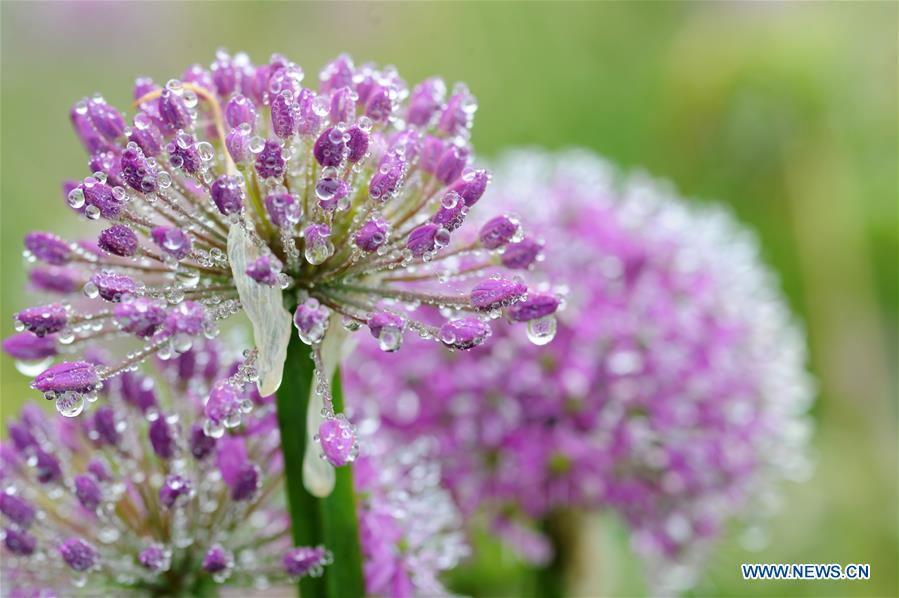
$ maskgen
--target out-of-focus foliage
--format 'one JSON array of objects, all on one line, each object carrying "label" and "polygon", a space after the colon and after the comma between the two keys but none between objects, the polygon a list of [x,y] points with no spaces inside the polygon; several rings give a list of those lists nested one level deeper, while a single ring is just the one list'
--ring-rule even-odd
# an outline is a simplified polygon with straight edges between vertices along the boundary
[{"label": "out-of-focus foliage", "polygon": [[[209,63],[217,46],[247,51],[260,60],[277,50],[290,54],[315,78],[322,63],[345,50],[359,61],[394,62],[411,82],[433,73],[466,81],[480,101],[473,143],[488,157],[511,145],[585,146],[626,167],[642,166],[673,181],[685,195],[727,201],[741,219],[758,230],[769,262],[782,273],[784,287],[808,330],[820,394],[816,409],[818,469],[810,483],[792,488],[766,548],[753,554],[732,543],[719,550],[697,595],[893,595],[897,593],[896,413],[897,245],[897,5],[890,3],[744,3],[712,4],[538,3],[516,6],[503,3],[337,4],[78,3],[4,3],[2,7],[2,148],[0,185],[2,226],[2,335],[12,333],[11,313],[27,305],[19,250],[26,230],[48,227],[67,234],[84,224],[68,216],[59,185],[64,178],[87,175],[86,160],[68,124],[68,108],[80,97],[100,90],[114,104],[126,106],[135,71],[163,80],[191,61]],[[872,580],[865,582],[743,582],[739,572],[740,562],[872,563]],[[620,595],[642,591],[638,571],[628,564],[626,543],[611,521],[597,531],[599,552],[584,555],[603,592]],[[460,588],[493,594],[512,587],[504,576],[516,571],[494,547],[477,569],[454,576]],[[2,361],[2,416],[9,417],[31,392],[5,356]],[[493,584],[471,585],[473,573]]]}]

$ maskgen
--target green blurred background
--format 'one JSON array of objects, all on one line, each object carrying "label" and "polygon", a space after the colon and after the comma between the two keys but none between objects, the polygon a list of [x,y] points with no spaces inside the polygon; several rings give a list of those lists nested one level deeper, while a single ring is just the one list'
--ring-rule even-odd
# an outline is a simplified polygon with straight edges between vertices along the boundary
[{"label": "green blurred background", "polygon": [[[753,554],[728,541],[714,555],[696,595],[897,595],[897,413],[897,4],[892,2],[776,3],[476,3],[378,4],[48,3],[2,2],[2,158],[0,164],[2,235],[2,336],[12,333],[11,314],[28,304],[20,255],[22,234],[36,227],[74,234],[82,226],[62,203],[61,180],[86,175],[86,158],[68,124],[68,108],[80,97],[100,90],[114,105],[129,107],[133,76],[144,73],[164,82],[193,62],[210,63],[217,47],[248,51],[257,62],[278,50],[301,64],[313,79],[324,62],[345,50],[361,61],[393,62],[410,83],[432,74],[467,82],[480,100],[473,141],[481,156],[491,157],[510,145],[587,146],[625,167],[641,167],[675,182],[685,195],[724,201],[760,234],[767,260],[781,273],[790,302],[806,326],[820,394],[815,408],[817,472],[808,483],[787,488],[784,510],[771,530],[771,546]],[[740,562],[871,563],[872,579],[866,582],[743,582],[739,572]],[[615,521],[602,521],[601,550],[588,558],[591,575],[600,580],[596,593],[627,595],[644,592],[623,532]],[[32,393],[5,357],[2,362],[2,417],[10,417]],[[481,593],[502,592],[502,554],[481,574]]]}]

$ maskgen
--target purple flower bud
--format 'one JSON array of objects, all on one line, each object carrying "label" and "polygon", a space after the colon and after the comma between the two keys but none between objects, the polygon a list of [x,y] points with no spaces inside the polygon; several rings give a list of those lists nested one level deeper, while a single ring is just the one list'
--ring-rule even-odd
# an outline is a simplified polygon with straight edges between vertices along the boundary
[{"label": "purple flower bud", "polygon": [[192,84],[204,89],[211,93],[216,93],[216,87],[213,81],[211,73],[198,64],[193,64],[185,70],[181,78],[183,82]]},{"label": "purple flower bud", "polygon": [[521,281],[496,278],[490,278],[481,282],[472,289],[470,296],[470,303],[476,309],[484,311],[490,311],[511,305],[522,298],[527,293],[527,288]]},{"label": "purple flower bud", "polygon": [[158,87],[150,77],[136,77],[133,89],[133,99],[138,100],[150,93],[160,88]]},{"label": "purple flower bud", "polygon": [[441,206],[435,214],[431,221],[450,232],[457,230],[463,224],[465,217],[468,213],[468,209],[461,197],[456,192],[448,191],[441,200]]},{"label": "purple flower bud", "polygon": [[123,173],[118,154],[111,151],[98,152],[90,156],[88,166],[92,173],[101,172],[106,173],[108,182],[114,186],[121,186],[123,179]]},{"label": "purple flower bud", "polygon": [[482,196],[490,179],[489,173],[485,170],[467,171],[448,188],[459,194],[468,207],[473,206]]},{"label": "purple flower bud", "polygon": [[212,453],[216,446],[216,439],[209,436],[204,432],[202,425],[198,423],[194,423],[191,427],[188,440],[190,451],[194,458],[198,460],[202,460]]},{"label": "purple flower bud", "polygon": [[106,404],[97,409],[90,422],[91,426],[91,438],[100,446],[106,445],[117,446],[121,438],[117,425],[115,410]]},{"label": "purple flower bud", "polygon": [[164,460],[170,460],[176,455],[176,443],[175,432],[172,425],[167,421],[164,415],[160,415],[150,423],[148,430],[148,436],[154,452],[157,456]]},{"label": "purple flower bud", "polygon": [[423,141],[420,160],[418,166],[424,171],[433,174],[437,167],[439,161],[443,155],[446,149],[446,142],[440,138],[428,134]]},{"label": "purple flower bud", "polygon": [[202,160],[199,155],[194,137],[192,135],[182,132],[178,132],[175,136],[174,140],[167,145],[166,149],[169,154],[169,161],[172,166],[177,169],[183,169],[186,173],[195,174],[199,171]]},{"label": "purple flower bud", "polygon": [[30,332],[21,332],[6,338],[3,342],[3,349],[6,353],[15,358],[20,360],[27,361],[38,360],[57,355],[56,340],[49,336],[40,337]]},{"label": "purple flower bud", "polygon": [[372,218],[363,225],[355,234],[354,241],[357,247],[367,252],[373,252],[386,243],[389,237],[389,225],[383,220],[379,218]]},{"label": "purple flower bud", "polygon": [[343,416],[338,416],[323,420],[319,428],[318,435],[325,459],[334,467],[340,467],[352,462],[358,454],[358,446],[355,429],[349,421]]},{"label": "purple flower bud", "polygon": [[383,87],[379,86],[373,89],[368,98],[365,107],[365,113],[373,122],[386,122],[392,114],[394,107],[391,91]]},{"label": "purple flower bud", "polygon": [[34,446],[36,446],[37,442],[28,425],[23,423],[10,422],[7,427],[9,437],[12,441],[15,448],[18,452],[23,452]]},{"label": "purple flower bud", "polygon": [[154,544],[141,551],[139,555],[139,563],[146,569],[153,572],[159,572],[168,568],[169,564],[169,558],[163,545],[159,544]]},{"label": "purple flower bud", "polygon": [[51,366],[38,375],[31,384],[31,388],[41,392],[54,392],[59,393],[72,391],[73,392],[88,393],[96,389],[101,380],[97,373],[97,369],[95,365],[86,361],[65,361]]},{"label": "purple flower bud", "polygon": [[438,121],[438,129],[452,136],[465,134],[472,127],[474,113],[477,108],[476,100],[465,85],[458,83]]},{"label": "purple flower bud", "polygon": [[329,127],[323,131],[316,141],[313,150],[314,156],[320,165],[327,167],[338,167],[344,159],[346,151],[346,143],[344,139],[345,134],[344,131],[336,127]]},{"label": "purple flower bud", "polygon": [[52,305],[30,307],[23,310],[16,314],[15,319],[29,331],[40,337],[60,331],[68,324],[68,312],[64,306],[60,304],[50,304]]},{"label": "purple flower bud", "polygon": [[163,148],[163,137],[162,133],[157,125],[149,115],[144,112],[140,112],[135,115],[133,123],[128,139],[142,149],[145,156],[154,157],[158,156],[161,152]]},{"label": "purple flower bud", "polygon": [[289,550],[283,557],[283,567],[288,576],[294,578],[298,578],[307,575],[316,575],[320,573],[323,566],[328,563],[328,556],[323,546],[316,547],[299,547]]},{"label": "purple flower bud", "polygon": [[255,163],[255,167],[258,174],[262,179],[271,178],[281,179],[283,177],[285,168],[285,161],[282,154],[282,149],[278,142],[271,140],[266,140],[263,150],[258,155]]},{"label": "purple flower bud", "polygon": [[238,78],[238,70],[230,56],[222,52],[217,54],[217,58],[211,66],[211,72],[216,91],[220,96],[225,97],[234,92],[237,86]]},{"label": "purple flower bud", "polygon": [[24,528],[30,527],[35,517],[35,509],[25,500],[18,495],[7,492],[0,492],[0,512],[19,527]]},{"label": "purple flower bud", "polygon": [[240,388],[226,380],[218,383],[213,387],[204,408],[204,412],[207,418],[216,425],[224,425],[231,427],[240,420],[240,409],[242,397],[242,392]]},{"label": "purple flower bud", "polygon": [[7,549],[13,554],[23,556],[29,556],[35,552],[37,542],[35,537],[22,530],[18,530],[14,528],[4,528],[4,543]]},{"label": "purple flower bud", "polygon": [[181,505],[188,501],[193,494],[193,485],[190,480],[180,475],[174,474],[169,474],[166,478],[164,483],[160,489],[159,494],[161,504],[168,509]]},{"label": "purple flower bud", "polygon": [[281,57],[277,64],[272,64],[271,74],[268,84],[268,90],[271,97],[286,92],[294,99],[301,88],[301,83],[305,75],[303,70],[300,66],[290,62],[285,57]]},{"label": "purple flower bud", "polygon": [[124,331],[142,338],[149,338],[155,333],[165,320],[167,311],[162,306],[152,299],[145,297],[138,297],[120,303],[114,307],[114,317],[116,322]]},{"label": "purple flower bud", "polygon": [[353,90],[347,86],[334,91],[331,96],[329,116],[330,122],[335,125],[342,123],[348,123],[352,121],[355,114],[355,99]]},{"label": "purple flower bud", "polygon": [[225,108],[225,118],[229,126],[236,128],[243,124],[248,125],[252,131],[255,127],[257,113],[256,106],[251,100],[244,96],[238,94],[231,98]]},{"label": "purple flower bud", "polygon": [[164,226],[158,226],[151,230],[151,236],[155,244],[164,252],[179,260],[188,256],[192,250],[192,241],[189,235],[183,231],[177,228]]},{"label": "purple flower bud", "polygon": [[91,476],[81,474],[74,477],[75,494],[80,504],[86,509],[90,511],[94,511],[98,508],[102,501],[102,492],[99,486]]},{"label": "purple flower bud", "polygon": [[319,200],[319,206],[325,211],[332,211],[338,208],[342,199],[343,199],[349,194],[349,186],[346,181],[335,177],[324,177],[316,183],[315,192]]},{"label": "purple flower bud", "polygon": [[434,174],[436,178],[444,184],[448,184],[456,180],[462,173],[467,164],[469,158],[470,152],[467,148],[455,145],[451,145],[443,153],[437,163]]},{"label": "purple flower bud", "polygon": [[479,233],[479,239],[482,246],[487,249],[495,249],[503,246],[510,242],[518,233],[520,229],[520,224],[515,220],[503,215],[501,215],[493,218],[483,225]]},{"label": "purple flower bud", "polygon": [[525,238],[522,241],[508,244],[505,249],[501,257],[503,265],[511,269],[527,269],[539,258],[543,245],[531,239]]},{"label": "purple flower bud", "polygon": [[68,263],[71,257],[72,252],[70,244],[54,234],[46,232],[30,232],[25,235],[24,244],[27,250],[37,259],[49,264],[60,265]]},{"label": "purple flower bud", "polygon": [[488,324],[479,318],[470,316],[446,322],[440,327],[438,335],[441,342],[448,347],[463,350],[467,350],[480,345],[490,336],[491,330]]},{"label": "purple flower bud", "polygon": [[210,188],[210,194],[216,206],[223,215],[227,215],[240,212],[243,206],[244,196],[244,188],[242,184],[242,177],[234,177],[226,175],[220,175],[213,183]]},{"label": "purple flower bud", "polygon": [[405,161],[397,156],[392,156],[388,155],[382,162],[378,172],[373,176],[369,184],[369,195],[371,199],[377,202],[385,202],[396,192],[405,169]]},{"label": "purple flower bud", "polygon": [[94,567],[97,561],[98,555],[95,549],[87,542],[79,538],[72,537],[67,539],[59,545],[59,551],[63,559],[68,566],[75,571],[80,572],[86,571]]},{"label": "purple flower bud", "polygon": [[310,298],[303,303],[297,306],[294,316],[294,324],[298,331],[299,338],[305,343],[311,345],[318,342],[323,338],[327,328],[330,311],[319,303],[316,299]]},{"label": "purple flower bud", "polygon": [[45,484],[62,480],[62,470],[59,458],[39,448],[34,451],[36,477],[40,483]]},{"label": "purple flower bud", "polygon": [[157,102],[157,106],[160,117],[165,124],[174,129],[187,129],[191,123],[191,116],[182,96],[167,88],[162,90]]},{"label": "purple flower bud", "polygon": [[124,119],[119,111],[105,102],[102,98],[94,98],[87,101],[87,114],[93,127],[104,137],[109,141],[113,141],[122,136],[126,125]]},{"label": "purple flower bud", "polygon": [[253,499],[260,486],[259,469],[248,460],[247,451],[244,438],[236,436],[224,436],[219,443],[217,454],[217,464],[223,480],[230,490],[231,499],[235,501],[243,501]]},{"label": "purple flower bud", "polygon": [[134,256],[137,252],[138,246],[138,238],[135,232],[126,225],[117,224],[102,231],[98,238],[98,246],[104,251],[115,256],[126,257]]},{"label": "purple flower bud", "polygon": [[296,130],[297,124],[297,110],[291,91],[286,91],[276,95],[271,102],[271,111],[272,131],[279,137],[285,139],[293,135]]},{"label": "purple flower bud", "polygon": [[435,250],[437,246],[436,238],[441,228],[438,224],[432,223],[425,223],[412,230],[409,235],[406,245],[406,248],[410,250],[413,256],[420,257]]},{"label": "purple flower bud", "polygon": [[347,54],[342,54],[333,61],[324,67],[320,73],[320,83],[319,88],[324,92],[329,92],[344,87],[351,87],[353,84],[354,68],[352,60]]},{"label": "purple flower bud", "polygon": [[268,82],[271,71],[270,65],[262,65],[255,68],[247,67],[241,80],[241,89],[242,93],[251,99],[258,105],[264,104],[264,96],[268,91]]},{"label": "purple flower bud", "polygon": [[89,462],[87,469],[88,471],[97,481],[102,482],[110,481],[112,477],[106,464],[102,461],[98,459],[94,459]]},{"label": "purple flower bud", "polygon": [[112,271],[104,271],[96,272],[91,278],[91,283],[96,286],[99,296],[103,299],[112,302],[121,302],[124,297],[129,296],[136,290],[137,286],[134,280],[129,276]]},{"label": "purple flower bud", "polygon": [[34,288],[38,290],[63,294],[69,294],[81,287],[83,283],[77,271],[64,268],[37,268],[29,271],[29,281]]},{"label": "purple flower bud", "polygon": [[560,303],[559,299],[553,295],[542,293],[529,293],[527,298],[511,306],[508,310],[508,314],[513,320],[521,322],[537,319],[550,315],[556,312]]},{"label": "purple flower bud", "polygon": [[250,131],[243,128],[238,127],[232,129],[226,136],[225,144],[229,154],[236,164],[240,164],[248,162],[251,158],[252,154],[249,148],[250,140]]},{"label": "purple flower bud", "polygon": [[277,285],[279,281],[278,275],[272,266],[272,261],[267,255],[262,255],[253,262],[246,270],[246,274],[255,281],[260,284],[271,286]]},{"label": "purple flower bud", "polygon": [[385,311],[378,311],[371,314],[367,321],[367,325],[372,335],[376,339],[380,337],[385,328],[396,331],[402,331],[405,326],[405,320],[400,316],[391,312]]},{"label": "purple flower bud", "polygon": [[415,160],[420,152],[422,145],[422,137],[419,131],[411,127],[392,136],[388,147],[390,153],[400,156],[408,163]]},{"label": "purple flower bud", "polygon": [[301,218],[302,214],[299,202],[293,195],[286,193],[276,193],[267,195],[264,201],[264,205],[269,218],[274,225],[281,228],[295,225]]},{"label": "purple flower bud", "polygon": [[136,144],[132,145],[130,144],[122,154],[121,163],[122,175],[127,185],[133,189],[145,193],[151,193],[157,190],[157,178],[155,170],[151,167],[140,147]]},{"label": "purple flower bud", "polygon": [[185,334],[191,336],[198,336],[203,332],[206,321],[206,310],[203,305],[192,301],[184,301],[176,306],[167,316],[164,324],[166,331],[170,334]]},{"label": "purple flower bud", "polygon": [[411,125],[424,126],[429,124],[437,110],[442,106],[446,92],[446,86],[441,78],[431,78],[422,82],[413,89],[410,97],[407,120]]},{"label": "purple flower bud", "polygon": [[142,376],[129,372],[124,372],[120,377],[122,398],[129,404],[144,412],[156,406],[157,402],[154,389],[153,379],[147,376]]},{"label": "purple flower bud", "polygon": [[226,571],[233,566],[233,556],[220,545],[215,544],[207,551],[203,559],[202,566],[204,571],[214,574]]},{"label": "purple flower bud", "polygon": [[297,99],[299,118],[297,132],[301,135],[315,135],[319,130],[322,123],[322,117],[316,110],[317,95],[313,91],[307,88],[303,88],[300,92]]},{"label": "purple flower bud", "polygon": [[109,219],[115,219],[120,214],[122,206],[122,201],[116,197],[111,187],[105,183],[102,183],[93,177],[86,177],[80,187],[84,195],[85,205],[85,214],[90,218],[95,218],[94,214]]},{"label": "purple flower bud", "polygon": [[110,149],[110,145],[101,135],[94,126],[89,117],[86,102],[82,101],[76,104],[72,109],[70,113],[71,120],[76,133],[87,151],[91,154],[100,151],[104,151]]},{"label": "purple flower bud", "polygon": [[354,163],[358,162],[365,157],[369,147],[369,134],[357,126],[353,126],[348,129],[349,140],[347,143],[348,153],[347,158],[349,162]]},{"label": "purple flower bud", "polygon": [[304,229],[303,234],[305,242],[305,256],[308,262],[314,265],[321,264],[333,254],[333,246],[330,241],[331,229],[329,225],[323,224],[310,224]]}]

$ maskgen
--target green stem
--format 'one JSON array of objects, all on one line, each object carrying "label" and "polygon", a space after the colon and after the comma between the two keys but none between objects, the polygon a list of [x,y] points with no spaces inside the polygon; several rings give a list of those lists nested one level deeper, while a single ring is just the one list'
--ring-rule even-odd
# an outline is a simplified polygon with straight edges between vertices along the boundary
[{"label": "green stem", "polygon": [[541,530],[551,542],[553,553],[552,560],[544,566],[537,568],[534,572],[534,595],[539,598],[561,598],[567,595],[565,579],[569,567],[571,555],[568,549],[571,536],[570,522],[561,513],[554,513],[545,517],[540,523]]},{"label": "green stem", "polygon": [[[336,483],[333,492],[327,498],[319,498],[310,494],[303,485],[303,457],[307,440],[306,417],[313,379],[313,363],[310,357],[311,349],[292,334],[282,384],[277,393],[277,408],[284,462],[286,488],[295,546],[312,546],[323,545],[334,554],[334,562],[320,578],[305,577],[300,580],[299,589],[303,598],[352,598],[364,596],[364,585],[352,469],[349,465],[336,469]],[[338,367],[332,382],[332,392],[335,411],[343,411],[343,398]]]}]

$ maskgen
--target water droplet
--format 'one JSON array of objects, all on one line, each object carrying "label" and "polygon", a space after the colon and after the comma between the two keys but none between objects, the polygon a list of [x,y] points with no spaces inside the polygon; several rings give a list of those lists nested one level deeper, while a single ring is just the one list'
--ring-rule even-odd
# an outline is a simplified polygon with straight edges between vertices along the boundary
[{"label": "water droplet", "polygon": [[60,394],[56,397],[55,405],[58,412],[65,417],[76,417],[81,414],[84,408],[84,400],[82,394],[72,391],[68,391]]},{"label": "water droplet", "polygon": [[557,321],[555,315],[550,314],[546,316],[528,321],[527,326],[527,336],[531,343],[538,346],[546,345],[553,340],[557,330]]}]

